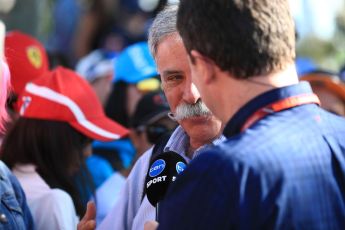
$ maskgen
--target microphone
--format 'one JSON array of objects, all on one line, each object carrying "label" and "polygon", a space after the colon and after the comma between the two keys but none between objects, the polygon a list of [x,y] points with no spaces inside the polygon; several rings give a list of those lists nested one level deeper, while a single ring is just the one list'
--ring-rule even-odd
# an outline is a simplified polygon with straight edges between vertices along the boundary
[{"label": "microphone", "polygon": [[150,165],[146,178],[145,183],[145,190],[148,199],[151,204],[156,207],[156,219],[158,222],[158,215],[159,203],[164,197],[167,191],[169,186],[172,182],[176,180],[176,176],[182,172],[183,172],[187,165],[187,164],[183,157],[173,151],[163,152],[163,153],[159,154],[152,159]]}]

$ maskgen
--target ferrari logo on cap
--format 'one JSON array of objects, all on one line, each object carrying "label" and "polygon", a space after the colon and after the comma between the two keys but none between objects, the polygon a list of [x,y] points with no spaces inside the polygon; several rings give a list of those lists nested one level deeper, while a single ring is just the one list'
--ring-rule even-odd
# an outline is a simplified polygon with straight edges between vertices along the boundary
[{"label": "ferrari logo on cap", "polygon": [[40,50],[35,46],[31,46],[27,48],[27,55],[30,62],[34,67],[38,69],[39,68],[42,66],[42,58]]}]

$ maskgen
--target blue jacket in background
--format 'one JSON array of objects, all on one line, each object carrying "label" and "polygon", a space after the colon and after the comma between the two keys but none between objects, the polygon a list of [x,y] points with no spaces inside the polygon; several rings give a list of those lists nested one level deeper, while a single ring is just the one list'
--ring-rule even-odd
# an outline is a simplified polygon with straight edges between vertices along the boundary
[{"label": "blue jacket in background", "polygon": [[2,161],[0,161],[0,195],[1,199],[0,208],[0,229],[17,230],[29,230],[34,229],[33,220],[29,209],[26,202],[26,198],[24,193],[17,179],[16,178]]},{"label": "blue jacket in background", "polygon": [[159,220],[160,224],[158,229],[277,229],[345,229],[345,120],[322,109],[314,104],[302,105],[268,115],[260,120],[244,131],[240,132],[241,127],[254,112],[272,103],[291,96],[310,93],[311,89],[307,82],[300,84],[272,90],[257,97],[248,103],[236,113],[226,126],[224,134],[229,140],[203,153],[194,160],[174,183],[160,206]]}]

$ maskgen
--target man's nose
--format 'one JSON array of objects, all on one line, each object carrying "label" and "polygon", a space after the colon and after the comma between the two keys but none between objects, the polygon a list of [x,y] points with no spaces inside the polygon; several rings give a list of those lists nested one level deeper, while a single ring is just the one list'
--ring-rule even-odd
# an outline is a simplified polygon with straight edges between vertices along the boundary
[{"label": "man's nose", "polygon": [[187,83],[183,93],[183,99],[186,103],[190,104],[194,104],[200,99],[200,95],[196,87],[193,83],[189,83],[188,85]]}]

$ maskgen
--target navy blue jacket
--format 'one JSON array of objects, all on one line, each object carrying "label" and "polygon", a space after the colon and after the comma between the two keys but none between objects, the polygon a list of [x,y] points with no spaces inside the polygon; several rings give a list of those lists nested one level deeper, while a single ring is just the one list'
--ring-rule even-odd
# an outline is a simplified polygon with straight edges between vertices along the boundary
[{"label": "navy blue jacket", "polygon": [[159,229],[303,229],[345,229],[345,119],[327,112],[322,109],[315,104],[302,105],[268,115],[255,123],[245,131],[240,132],[241,127],[252,114],[259,109],[273,102],[292,96],[311,92],[309,84],[305,83],[272,90],[255,98],[238,111],[225,128],[224,135],[228,137],[227,141],[197,157],[170,188],[165,200],[161,203],[159,217]]}]

